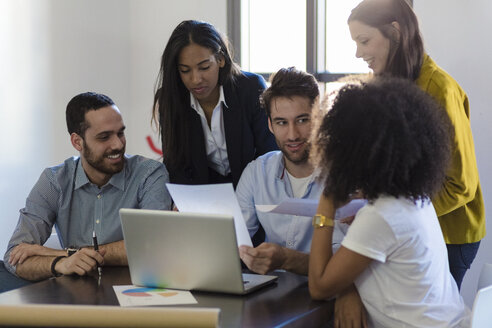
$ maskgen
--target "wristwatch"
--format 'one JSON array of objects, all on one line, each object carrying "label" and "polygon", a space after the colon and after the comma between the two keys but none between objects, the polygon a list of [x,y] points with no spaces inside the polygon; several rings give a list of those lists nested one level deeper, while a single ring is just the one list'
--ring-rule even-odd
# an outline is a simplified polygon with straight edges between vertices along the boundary
[{"label": "wristwatch", "polygon": [[71,246],[66,248],[65,249],[66,253],[67,251],[67,255],[68,257],[76,253],[80,248],[76,248],[76,247]]},{"label": "wristwatch", "polygon": [[321,214],[315,214],[313,218],[312,224],[314,228],[329,227],[333,227],[334,225],[334,219],[332,218],[327,217]]}]

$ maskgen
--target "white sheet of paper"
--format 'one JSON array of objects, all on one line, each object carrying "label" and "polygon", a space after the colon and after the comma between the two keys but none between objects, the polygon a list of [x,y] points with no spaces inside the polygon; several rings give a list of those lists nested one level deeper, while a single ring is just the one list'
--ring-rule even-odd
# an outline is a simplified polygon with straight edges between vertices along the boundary
[{"label": "white sheet of paper", "polygon": [[183,185],[167,183],[166,185],[179,211],[185,212],[209,214],[223,214],[232,215],[234,218],[235,227],[238,246],[243,245],[252,246],[252,242],[233,188],[231,183],[223,184],[197,185]]},{"label": "white sheet of paper", "polygon": [[288,198],[283,201],[277,205],[255,205],[257,210],[261,212],[268,212],[273,213],[293,215],[304,216],[315,216],[316,212],[319,201],[319,199],[306,199],[292,198]]},{"label": "white sheet of paper", "polygon": [[[315,216],[319,200],[317,199],[307,199],[289,198],[277,205],[256,205],[256,209],[259,211],[264,212],[293,215],[304,216]],[[336,211],[335,215],[335,219],[340,219],[355,215],[359,209],[367,203],[367,200],[363,199],[355,199],[350,202]]]},{"label": "white sheet of paper", "polygon": [[336,219],[341,219],[352,216],[356,215],[356,214],[359,210],[361,208],[367,204],[367,200],[365,199],[354,199],[344,206],[337,209],[335,216]]},{"label": "white sheet of paper", "polygon": [[194,296],[188,291],[176,290],[157,288],[152,288],[140,287],[132,285],[114,285],[113,288],[121,307],[142,306],[165,305],[188,304],[196,304],[197,302]]}]

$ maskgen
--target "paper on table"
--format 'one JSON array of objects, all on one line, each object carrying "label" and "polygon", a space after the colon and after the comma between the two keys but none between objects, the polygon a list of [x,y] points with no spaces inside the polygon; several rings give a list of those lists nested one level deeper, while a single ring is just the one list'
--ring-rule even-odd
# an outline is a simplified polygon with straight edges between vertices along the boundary
[{"label": "paper on table", "polygon": [[[308,199],[288,198],[278,205],[256,205],[257,210],[263,212],[304,216],[315,216],[319,200],[315,199]],[[336,211],[335,216],[336,220],[355,215],[359,209],[367,203],[367,200],[363,199],[355,199],[350,202]]]},{"label": "paper on table", "polygon": [[136,306],[169,305],[184,304],[196,304],[197,302],[193,295],[188,291],[176,290],[157,288],[148,288],[131,285],[114,285],[113,287],[119,303],[121,307]]},{"label": "paper on table", "polygon": [[247,228],[233,188],[231,183],[223,184],[197,185],[183,185],[166,183],[167,187],[170,194],[179,211],[185,212],[209,214],[221,214],[232,215],[234,219],[237,240],[238,246],[243,245],[252,246],[252,242]]}]

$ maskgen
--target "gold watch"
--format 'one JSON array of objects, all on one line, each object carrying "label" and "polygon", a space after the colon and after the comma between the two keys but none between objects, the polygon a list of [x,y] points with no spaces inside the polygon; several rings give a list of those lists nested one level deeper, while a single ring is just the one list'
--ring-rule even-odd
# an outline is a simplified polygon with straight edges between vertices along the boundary
[{"label": "gold watch", "polygon": [[313,219],[312,224],[314,228],[327,227],[333,227],[334,225],[334,219],[332,218],[327,217],[321,214],[317,214],[313,216]]}]

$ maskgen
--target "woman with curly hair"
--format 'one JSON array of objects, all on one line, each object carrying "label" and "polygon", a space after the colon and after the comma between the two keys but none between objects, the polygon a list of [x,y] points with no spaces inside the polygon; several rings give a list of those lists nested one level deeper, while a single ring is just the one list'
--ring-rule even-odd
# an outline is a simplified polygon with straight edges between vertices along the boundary
[{"label": "woman with curly hair", "polygon": [[243,170],[248,163],[260,155],[277,148],[274,138],[268,128],[266,113],[260,106],[259,97],[266,86],[264,79],[256,74],[240,71],[237,64],[233,62],[227,39],[212,25],[203,21],[189,20],[180,23],[171,34],[163,53],[155,97],[153,117],[159,126],[162,143],[163,160],[169,172],[171,182],[185,184],[202,184],[231,182],[236,186]]},{"label": "woman with curly hair", "polygon": [[485,235],[485,211],[480,183],[470,122],[470,113],[468,97],[458,83],[425,53],[416,15],[405,0],[363,0],[352,12],[348,19],[348,23],[351,35],[357,46],[356,56],[365,60],[376,75],[384,75],[405,78],[413,82],[433,97],[446,111],[454,126],[455,133],[451,164],[446,173],[446,178],[439,192],[434,195],[432,201],[437,213],[448,251],[450,269],[459,289],[466,272],[470,267],[478,251],[480,241]]},{"label": "woman with curly hair", "polygon": [[[445,244],[431,199],[441,188],[452,149],[453,128],[449,118],[433,99],[408,80],[392,78],[376,78],[366,84],[349,84],[339,91],[330,110],[321,119],[312,137],[314,163],[319,167],[325,183],[317,214],[313,219],[314,230],[309,263],[309,289],[313,299],[324,299],[335,295],[354,283],[367,311],[369,327],[467,327],[469,315],[449,270]],[[357,192],[368,199],[368,204],[357,213],[338,251],[332,255],[331,245],[335,210]]]}]

